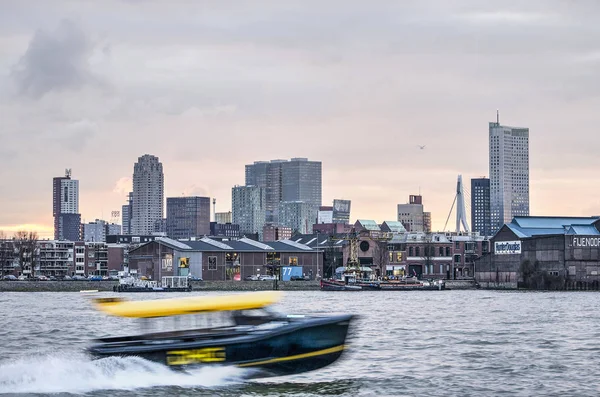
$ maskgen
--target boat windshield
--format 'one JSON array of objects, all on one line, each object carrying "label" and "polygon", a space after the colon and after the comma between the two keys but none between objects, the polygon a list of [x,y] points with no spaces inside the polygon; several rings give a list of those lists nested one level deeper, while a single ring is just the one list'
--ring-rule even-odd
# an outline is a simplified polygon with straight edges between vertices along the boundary
[{"label": "boat windshield", "polygon": [[140,318],[142,329],[145,333],[158,333],[191,330],[225,328],[240,326],[260,325],[284,317],[280,314],[271,308],[256,309],[233,311],[211,312],[192,315],[151,318]]}]

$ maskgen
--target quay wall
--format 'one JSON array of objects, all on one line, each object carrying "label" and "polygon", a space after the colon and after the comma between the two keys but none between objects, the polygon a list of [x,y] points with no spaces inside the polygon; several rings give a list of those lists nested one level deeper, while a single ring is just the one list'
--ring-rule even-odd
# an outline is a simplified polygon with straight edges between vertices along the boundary
[{"label": "quay wall", "polygon": [[[0,281],[0,292],[78,292],[84,290],[113,291],[113,287],[119,284],[117,281],[89,281]],[[224,281],[192,281],[191,284],[195,291],[248,291],[269,290],[273,290],[273,281],[244,281],[240,282]],[[319,281],[292,281],[286,282],[278,281],[277,285],[279,290],[319,290],[320,286]]]},{"label": "quay wall", "polygon": [[445,287],[451,290],[473,289],[477,288],[476,287],[476,283],[475,280],[445,280]]}]

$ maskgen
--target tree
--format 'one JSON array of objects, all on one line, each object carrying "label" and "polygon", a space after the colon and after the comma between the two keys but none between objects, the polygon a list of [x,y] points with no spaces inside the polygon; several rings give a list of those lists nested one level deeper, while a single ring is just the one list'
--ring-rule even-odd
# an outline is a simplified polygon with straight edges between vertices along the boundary
[{"label": "tree", "polygon": [[387,241],[374,241],[375,244],[372,252],[374,264],[378,269],[379,273],[378,275],[381,276],[385,275],[386,273],[387,264],[389,263],[389,252],[387,244]]},{"label": "tree", "polygon": [[14,236],[14,242],[18,257],[18,262],[22,273],[28,266],[31,270],[31,277],[35,277],[35,268],[37,260],[37,248],[38,236],[37,232],[27,231],[17,231]]},{"label": "tree", "polygon": [[12,257],[14,253],[12,249],[12,240],[7,240],[5,232],[0,230],[0,277],[3,277],[7,268],[7,263]]},{"label": "tree", "polygon": [[433,268],[435,255],[435,246],[432,240],[432,236],[428,233],[425,237],[423,247],[423,253],[422,257],[424,261],[425,269],[429,269],[426,272],[430,269]]}]

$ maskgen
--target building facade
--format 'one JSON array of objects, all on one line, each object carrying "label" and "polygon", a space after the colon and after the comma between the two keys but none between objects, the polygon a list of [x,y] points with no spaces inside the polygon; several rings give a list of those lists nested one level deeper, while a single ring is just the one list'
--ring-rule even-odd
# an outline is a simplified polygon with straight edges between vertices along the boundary
[{"label": "building facade", "polygon": [[90,222],[83,225],[83,240],[86,242],[106,242],[106,235],[117,235],[121,234],[121,225],[107,222],[103,220],[97,219],[93,222]]},{"label": "building facade", "polygon": [[317,217],[317,211],[318,207],[315,207],[314,204],[302,201],[284,201],[280,203],[279,212],[280,225],[288,227],[292,229],[293,233],[312,233],[313,227]]},{"label": "building facade", "polygon": [[232,213],[233,212],[230,211],[226,212],[216,212],[215,214],[215,218],[214,222],[218,224],[222,224],[233,223],[232,218]]},{"label": "building facade", "polygon": [[209,197],[202,197],[195,196],[191,197],[179,197],[167,198],[167,206],[166,233],[168,237],[175,239],[182,239],[194,237],[207,236],[211,234],[210,225],[210,216],[211,206]]},{"label": "building facade", "polygon": [[79,199],[79,181],[71,178],[71,170],[67,169],[64,177],[57,177],[53,178],[53,206],[54,228],[54,240],[60,240],[79,241],[81,238],[81,218],[78,205]]},{"label": "building facade", "polygon": [[514,217],[523,216],[529,216],[529,128],[510,127],[501,125],[498,117],[496,122],[489,122],[489,163],[491,228],[493,234],[505,224],[510,222]]},{"label": "building facade", "polygon": [[471,181],[471,223],[472,231],[477,232],[485,236],[492,236],[491,224],[490,201],[490,180],[487,178],[473,178]]},{"label": "building facade", "polygon": [[516,217],[509,223],[504,225],[491,239],[492,250],[489,255],[481,257],[476,263],[476,280],[484,286],[493,287],[516,288],[520,286],[533,289],[577,289],[600,289],[600,217]]},{"label": "building facade", "polygon": [[292,236],[292,228],[290,227],[278,225],[268,224],[263,227],[263,242],[269,242],[281,240],[289,240]]},{"label": "building facade", "polygon": [[431,232],[431,214],[424,211],[424,208],[421,195],[409,195],[409,203],[405,204],[398,204],[397,211],[398,216],[397,220],[402,223],[407,231],[412,232]]},{"label": "building facade", "polygon": [[246,186],[258,186],[265,189],[265,223],[280,224],[279,213],[279,203],[283,201],[305,201],[314,206],[316,211],[321,204],[322,194],[322,162],[310,161],[305,158],[293,158],[289,160],[282,160],[260,161],[250,165],[246,165],[245,173],[246,177]]},{"label": "building facade", "polygon": [[250,276],[263,275],[275,275],[278,279],[285,280],[287,275],[295,273],[313,278],[318,277],[322,274],[322,263],[319,258],[320,252],[302,244],[287,240],[283,240],[267,244],[244,238],[233,241],[219,241],[208,238],[203,238],[199,240],[181,242],[166,238],[160,238],[152,242],[141,246],[134,250],[130,251],[129,258],[130,269],[139,276],[145,276],[154,280],[159,280],[165,276],[179,276],[192,275],[200,277],[204,280],[219,281],[241,281]]},{"label": "building facade", "polygon": [[211,222],[210,227],[210,237],[221,237],[237,239],[241,237],[240,232],[240,228],[239,224],[227,223],[222,224],[214,222]]},{"label": "building facade", "polygon": [[128,203],[122,206],[122,234],[128,235],[132,233],[131,223],[132,219],[133,211],[133,193],[129,191],[128,196]]},{"label": "building facade", "polygon": [[265,189],[258,186],[234,186],[232,189],[232,217],[233,223],[240,225],[240,234],[251,233],[255,233],[262,234],[262,229],[265,223]]},{"label": "building facade", "polygon": [[333,202],[333,223],[350,224],[350,218],[351,202],[350,200],[334,199]]},{"label": "building facade", "polygon": [[138,162],[134,163],[133,184],[133,203],[130,234],[151,234],[154,230],[154,225],[156,220],[164,218],[164,177],[162,164],[156,156],[146,154],[138,158]]}]

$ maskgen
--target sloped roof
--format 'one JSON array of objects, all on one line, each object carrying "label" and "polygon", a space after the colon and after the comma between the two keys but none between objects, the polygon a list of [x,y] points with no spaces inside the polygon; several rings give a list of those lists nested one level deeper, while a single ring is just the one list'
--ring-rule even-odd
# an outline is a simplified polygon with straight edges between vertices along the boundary
[{"label": "sloped roof", "polygon": [[405,227],[404,226],[401,222],[397,221],[384,221],[381,226],[382,230],[386,228],[389,232],[396,233],[405,233],[406,231]]},{"label": "sloped roof", "polygon": [[373,220],[368,220],[360,219],[356,221],[365,229],[371,231],[379,231],[381,230],[378,224]]},{"label": "sloped roof", "polygon": [[512,222],[505,225],[518,237],[521,238],[546,235],[558,235],[562,234],[577,235],[600,235],[600,233],[594,223],[599,222],[600,218],[596,217],[515,217]]},{"label": "sloped roof", "polygon": [[[177,250],[212,252],[271,252],[275,251],[280,252],[309,252],[314,250],[309,246],[298,242],[287,240],[282,240],[275,242],[264,243],[252,240],[246,239],[223,241],[214,240],[209,238],[203,238],[199,240],[187,241],[183,242],[167,238],[160,238],[155,241]],[[322,244],[327,238],[325,235],[324,238],[319,238]],[[316,241],[311,245],[316,246]]]},{"label": "sloped roof", "polygon": [[549,229],[562,229],[566,226],[577,225],[591,225],[600,219],[597,217],[553,217],[532,216],[528,217],[514,217],[512,223],[522,228]]}]

